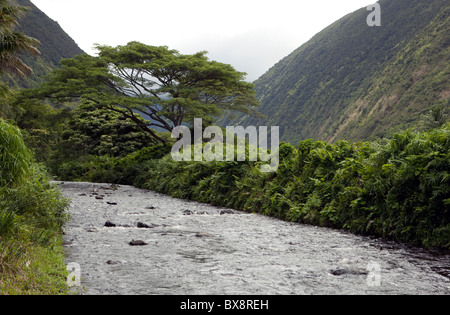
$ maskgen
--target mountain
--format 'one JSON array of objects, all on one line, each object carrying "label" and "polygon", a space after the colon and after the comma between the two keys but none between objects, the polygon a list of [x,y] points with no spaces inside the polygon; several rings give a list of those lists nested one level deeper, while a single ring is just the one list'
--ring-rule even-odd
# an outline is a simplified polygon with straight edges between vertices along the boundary
[{"label": "mountain", "polygon": [[382,26],[369,27],[366,21],[370,12],[363,8],[345,16],[316,35],[309,41],[280,61],[254,82],[260,104],[259,111],[268,118],[262,119],[246,116],[220,121],[220,125],[253,125],[280,126],[281,140],[296,144],[299,140],[313,138],[332,142],[343,139],[356,141],[388,136],[399,130],[416,126],[421,116],[437,103],[449,104],[450,92],[450,17],[450,2],[446,0],[380,0]]},{"label": "mountain", "polygon": [[16,0],[16,4],[28,7],[31,9],[24,19],[19,20],[19,24],[18,31],[22,31],[27,35],[38,39],[41,43],[38,47],[42,55],[38,58],[26,56],[21,57],[27,65],[31,67],[34,73],[30,78],[20,79],[12,76],[2,75],[2,81],[8,81],[13,86],[17,88],[22,87],[31,87],[42,81],[45,76],[53,69],[58,66],[61,59],[74,57],[76,55],[84,53],[70,36],[61,28],[59,24],[50,18],[29,0]]}]

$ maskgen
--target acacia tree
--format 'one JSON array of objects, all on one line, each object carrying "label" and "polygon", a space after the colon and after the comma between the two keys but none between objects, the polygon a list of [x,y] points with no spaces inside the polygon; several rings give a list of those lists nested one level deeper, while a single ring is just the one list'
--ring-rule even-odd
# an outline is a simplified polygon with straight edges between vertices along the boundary
[{"label": "acacia tree", "polygon": [[194,118],[201,118],[206,122],[210,122],[224,111],[229,110],[249,113],[257,104],[253,84],[244,81],[246,74],[237,71],[230,65],[209,60],[204,51],[191,55],[185,55],[164,46],[158,47],[146,45],[138,42],[131,42],[126,45],[114,47],[97,45],[98,56],[81,55],[61,61],[62,67],[54,71],[49,80],[37,90],[31,92],[35,95],[62,100],[85,99],[100,106],[120,113],[130,119],[160,142],[165,143],[165,139],[156,134],[155,129],[171,132],[173,128],[185,124],[192,124]]}]

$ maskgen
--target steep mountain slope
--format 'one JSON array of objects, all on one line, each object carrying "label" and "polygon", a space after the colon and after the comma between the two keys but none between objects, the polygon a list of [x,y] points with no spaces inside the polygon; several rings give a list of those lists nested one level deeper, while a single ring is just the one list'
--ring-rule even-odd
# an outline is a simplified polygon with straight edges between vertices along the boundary
[{"label": "steep mountain slope", "polygon": [[448,102],[450,95],[450,3],[446,0],[380,0],[382,23],[381,27],[369,27],[365,21],[370,12],[363,8],[352,13],[335,22],[278,63],[254,83],[261,103],[259,110],[268,118],[258,119],[246,116],[233,121],[220,121],[222,125],[226,124],[279,126],[282,140],[294,143],[302,139],[311,138],[332,141],[343,139],[358,140],[387,136],[398,130],[415,126],[423,113],[437,102]]},{"label": "steep mountain slope", "polygon": [[31,10],[26,17],[20,20],[18,30],[23,32],[27,35],[38,39],[41,43],[38,48],[42,54],[39,58],[30,57],[26,56],[22,57],[25,63],[33,69],[34,73],[31,78],[19,79],[15,77],[6,75],[2,75],[2,81],[8,81],[13,87],[30,87],[41,81],[52,69],[58,66],[61,59],[66,58],[70,58],[76,55],[84,53],[69,35],[60,27],[58,23],[52,20],[29,0],[16,0],[16,3],[23,6],[29,7]]}]

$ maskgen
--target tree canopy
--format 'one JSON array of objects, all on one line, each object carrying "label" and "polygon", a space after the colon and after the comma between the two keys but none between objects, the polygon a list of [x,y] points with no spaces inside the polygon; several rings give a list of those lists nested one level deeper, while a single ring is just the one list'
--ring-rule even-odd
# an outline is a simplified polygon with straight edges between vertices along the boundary
[{"label": "tree canopy", "polygon": [[96,155],[125,156],[146,147],[154,145],[156,141],[149,134],[144,132],[132,122],[120,114],[103,108],[99,108],[85,100],[72,114],[68,120],[66,128],[62,133],[60,142],[57,146],[57,155],[63,156],[65,159],[78,157],[84,155]]},{"label": "tree canopy", "polygon": [[225,111],[235,111],[251,113],[258,103],[252,83],[245,82],[245,73],[236,71],[231,65],[209,60],[204,51],[191,55],[182,54],[165,46],[158,47],[146,45],[138,42],[131,42],[126,45],[114,47],[97,45],[98,56],[80,55],[70,59],[66,59],[61,62],[62,67],[54,71],[47,82],[31,93],[42,98],[50,98],[62,101],[77,99],[84,99],[103,107],[119,113],[130,119],[160,142],[165,142],[164,138],[160,137],[154,130],[171,132],[174,127],[184,124],[192,124],[194,118],[201,118],[207,122],[211,122]]}]

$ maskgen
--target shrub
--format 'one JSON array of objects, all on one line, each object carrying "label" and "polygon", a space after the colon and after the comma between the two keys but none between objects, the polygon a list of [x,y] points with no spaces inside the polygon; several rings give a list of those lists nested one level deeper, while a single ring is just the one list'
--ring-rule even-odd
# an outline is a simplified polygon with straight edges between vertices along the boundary
[{"label": "shrub", "polygon": [[30,262],[35,262],[34,257],[41,255],[56,257],[61,257],[61,253],[54,256],[53,246],[59,244],[62,225],[67,218],[66,210],[68,203],[54,186],[50,184],[48,175],[42,166],[34,162],[31,154],[23,142],[19,129],[0,119],[0,252],[0,288],[6,292],[10,292],[8,288],[16,285],[20,288],[24,284],[13,274],[19,274],[23,270],[21,266],[25,258]]},{"label": "shrub", "polygon": [[2,119],[0,119],[0,163],[1,167],[0,178],[0,187],[12,187],[23,182],[30,171],[31,159],[31,154],[24,143],[19,129],[7,123]]},{"label": "shrub", "polygon": [[52,166],[52,174],[60,180],[69,181],[83,181],[122,184],[127,185],[139,185],[140,179],[148,169],[148,163],[152,160],[161,158],[169,152],[172,146],[166,145],[154,145],[156,146],[147,147],[124,157],[113,157],[106,155],[100,156],[88,155],[82,156],[70,161],[66,161]]}]

